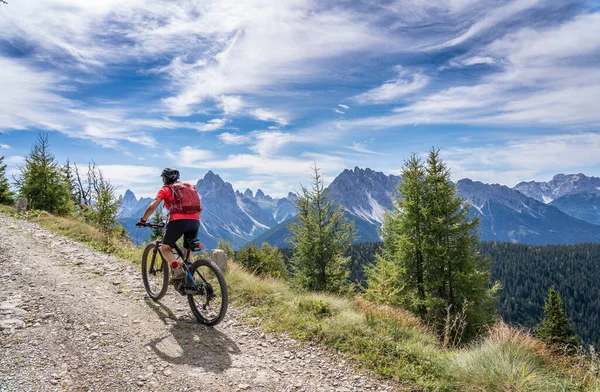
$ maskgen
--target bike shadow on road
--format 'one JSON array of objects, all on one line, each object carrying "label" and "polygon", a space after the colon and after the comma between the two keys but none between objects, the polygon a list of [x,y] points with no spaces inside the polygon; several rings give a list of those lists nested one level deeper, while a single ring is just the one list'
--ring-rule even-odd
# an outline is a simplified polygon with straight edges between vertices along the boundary
[{"label": "bike shadow on road", "polygon": [[[230,368],[232,363],[231,356],[242,353],[233,340],[219,330],[199,324],[195,319],[189,319],[179,320],[168,306],[161,303],[146,299],[147,305],[157,314],[164,324],[170,326],[170,331],[161,333],[162,336],[151,340],[147,345],[163,360],[172,364],[183,364],[201,368],[206,372],[221,373]],[[174,347],[170,337],[174,339],[178,347]]]}]

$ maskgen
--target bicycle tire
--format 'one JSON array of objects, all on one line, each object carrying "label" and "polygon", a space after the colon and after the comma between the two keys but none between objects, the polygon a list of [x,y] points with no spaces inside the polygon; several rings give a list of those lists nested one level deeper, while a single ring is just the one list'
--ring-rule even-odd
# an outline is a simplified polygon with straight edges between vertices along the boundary
[{"label": "bicycle tire", "polygon": [[[156,243],[149,243],[144,250],[142,258],[142,274],[144,286],[148,295],[152,300],[157,301],[161,299],[166,293],[168,289],[169,273],[169,268],[167,263],[157,248]],[[157,282],[160,282],[162,273],[162,285],[159,285],[155,290],[151,286],[149,274],[154,274],[157,278]],[[157,259],[160,258],[160,269],[153,271],[149,271],[152,267],[152,260],[151,256],[155,256],[151,253],[156,249],[155,262],[154,268],[156,265]]]},{"label": "bicycle tire", "polygon": [[[212,301],[208,298],[209,294],[209,290],[205,290],[204,294],[200,295],[187,294],[189,304],[193,314],[200,323],[207,326],[214,326],[220,323],[223,319],[227,311],[228,305],[228,291],[224,275],[216,264],[210,260],[206,259],[197,259],[191,267],[190,271],[195,280],[198,279],[198,284],[204,284],[198,274],[201,273],[206,274],[210,271],[214,276],[207,279],[213,291],[216,292],[216,284],[218,283],[219,292],[215,294],[215,298],[220,297],[220,304],[215,304],[210,310],[206,307]],[[195,298],[202,297],[205,304],[204,309],[200,310]],[[206,267],[201,272],[198,270],[202,267]]]}]

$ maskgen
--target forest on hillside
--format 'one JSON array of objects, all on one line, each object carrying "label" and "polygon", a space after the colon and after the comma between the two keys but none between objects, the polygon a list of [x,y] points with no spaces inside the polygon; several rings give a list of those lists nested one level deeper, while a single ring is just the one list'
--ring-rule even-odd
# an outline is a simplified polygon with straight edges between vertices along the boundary
[{"label": "forest on hillside", "polygon": [[[600,244],[592,243],[569,245],[548,245],[540,246],[486,241],[479,244],[480,252],[491,261],[491,272],[492,282],[499,281],[503,287],[499,295],[498,310],[506,322],[532,328],[540,321],[543,313],[544,300],[550,288],[555,288],[563,298],[565,309],[572,322],[575,331],[585,344],[592,344],[600,348],[600,278]],[[347,253],[351,258],[351,280],[363,285],[365,281],[364,266],[374,261],[375,254],[381,249],[382,242],[366,242],[352,245]],[[287,259],[291,254],[290,249],[281,249]]]}]

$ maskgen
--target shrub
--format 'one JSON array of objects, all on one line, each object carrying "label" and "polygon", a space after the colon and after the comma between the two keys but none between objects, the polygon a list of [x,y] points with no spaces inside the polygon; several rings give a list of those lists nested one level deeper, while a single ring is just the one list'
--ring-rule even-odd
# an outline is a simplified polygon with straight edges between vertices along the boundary
[{"label": "shrub", "polygon": [[314,314],[317,318],[321,318],[330,317],[333,313],[330,305],[328,302],[314,298],[304,298],[299,300],[298,305],[299,310],[303,312],[310,313]]},{"label": "shrub", "polygon": [[287,278],[287,270],[281,253],[277,247],[272,247],[265,242],[260,249],[255,243],[248,245],[239,251],[236,257],[236,260],[252,273],[259,276],[269,276],[283,279]]}]

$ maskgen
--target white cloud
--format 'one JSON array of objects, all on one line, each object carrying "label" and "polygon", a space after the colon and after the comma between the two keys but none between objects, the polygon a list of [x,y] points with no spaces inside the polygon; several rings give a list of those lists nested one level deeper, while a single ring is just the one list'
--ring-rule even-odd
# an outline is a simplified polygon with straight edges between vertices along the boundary
[{"label": "white cloud", "polygon": [[[190,52],[191,59],[184,63],[180,60],[168,70],[179,93],[165,101],[173,112],[180,114],[193,112],[194,108],[207,99],[217,100],[222,96],[254,94],[282,94],[292,85],[323,77],[323,61],[364,50],[395,44],[370,25],[366,17],[340,6],[330,7],[325,3],[318,3],[308,0],[297,0],[290,2],[277,2],[220,0],[203,4],[188,20],[182,21],[179,15],[173,17],[163,30],[168,31],[185,31],[189,34],[197,37],[200,48],[196,53]],[[204,43],[209,36],[211,44]]]},{"label": "white cloud", "polygon": [[282,147],[291,143],[309,143],[314,141],[314,136],[300,133],[283,132],[278,130],[272,131],[260,131],[252,132],[250,136],[252,137],[250,149],[261,156],[266,156],[275,155]]},{"label": "white cloud", "polygon": [[400,98],[419,91],[429,83],[429,78],[421,73],[418,72],[411,74],[406,70],[401,67],[397,67],[397,77],[387,81],[382,85],[355,96],[354,99],[361,104],[376,104],[392,102]]},{"label": "white cloud", "polygon": [[282,126],[289,124],[288,116],[284,113],[279,112],[261,108],[250,110],[250,114],[254,117],[262,121],[274,122]]},{"label": "white cloud", "polygon": [[346,113],[336,108],[335,108],[332,110],[336,113],[340,114],[344,114]]},{"label": "white cloud", "polygon": [[25,157],[16,155],[12,156],[6,156],[3,163],[7,165],[6,174],[9,179],[13,176],[18,176],[19,172],[20,174],[19,166],[22,166],[25,162]]},{"label": "white cloud", "polygon": [[416,124],[451,123],[511,126],[515,125],[540,126],[586,126],[594,128],[600,126],[600,112],[597,108],[597,98],[600,94],[600,69],[593,64],[593,59],[600,55],[600,13],[577,17],[558,26],[536,30],[527,28],[501,38],[461,59],[453,60],[458,64],[478,56],[478,61],[489,58],[494,60],[497,70],[467,84],[449,87],[434,93],[413,99],[412,103],[394,110],[395,114],[337,122],[343,129],[388,128],[396,126]]},{"label": "white cloud", "polygon": [[246,105],[240,96],[228,96],[224,95],[220,97],[221,99],[221,107],[225,115],[232,115],[239,114]]},{"label": "white cloud", "polygon": [[342,158],[328,155],[317,155],[306,154],[298,158],[282,156],[265,156],[249,154],[234,154],[219,160],[210,159],[204,160],[180,160],[178,164],[184,167],[215,170],[224,169],[243,169],[245,173],[254,175],[277,176],[288,177],[288,179],[292,179],[307,175],[310,171],[310,167],[313,165],[315,158],[319,158],[318,164],[323,170],[332,171],[341,171],[344,167],[344,162]]},{"label": "white cloud", "polygon": [[499,182],[512,186],[521,181],[530,180],[535,176],[544,175],[572,170],[578,170],[583,167],[595,167],[598,162],[598,151],[600,151],[600,133],[587,133],[573,134],[572,133],[537,137],[528,137],[500,144],[471,148],[457,147],[442,150],[442,154],[452,168],[455,178],[469,177],[473,179],[489,182]]},{"label": "white cloud", "polygon": [[0,56],[0,67],[2,74],[0,81],[0,122],[0,128],[11,129],[23,129],[33,126],[39,127],[44,129],[61,128],[65,120],[66,111],[74,105],[71,101],[63,98],[58,94],[60,85],[64,80],[59,76],[51,72],[35,70],[24,60],[5,58]]},{"label": "white cloud", "polygon": [[490,29],[502,22],[509,19],[517,14],[534,7],[542,3],[542,0],[514,0],[503,6],[488,11],[485,16],[472,25],[463,33],[457,37],[435,46],[430,49],[438,49],[455,46],[461,44],[485,31]]},{"label": "white cloud", "polygon": [[346,110],[350,109],[351,108],[347,105],[343,104],[338,104],[338,106]]},{"label": "white cloud", "polygon": [[11,147],[10,145],[4,144],[0,144],[0,149],[10,149]]},{"label": "white cloud", "polygon": [[150,166],[124,165],[118,164],[108,165],[98,165],[104,176],[110,180],[115,185],[144,184],[156,183],[161,181],[160,174],[162,169]]},{"label": "white cloud", "polygon": [[175,164],[186,167],[195,167],[198,163],[214,158],[214,153],[208,150],[204,150],[195,148],[190,146],[186,146],[181,148],[179,152],[174,153],[169,151],[166,155],[173,160]]},{"label": "white cloud", "polygon": [[207,123],[198,122],[176,121],[167,118],[159,119],[150,118],[148,119],[140,119],[134,118],[132,119],[122,119],[121,122],[125,122],[132,125],[148,127],[158,129],[192,129],[201,132],[208,132],[220,129],[221,128],[226,125],[227,121],[226,119],[217,118],[209,120]]},{"label": "white cloud", "polygon": [[384,154],[367,148],[364,143],[355,142],[350,146],[345,146],[345,148],[362,154],[373,155],[384,155]]},{"label": "white cloud", "polygon": [[247,135],[232,134],[232,133],[231,133],[226,132],[222,133],[218,136],[220,140],[224,142],[225,144],[234,145],[238,145],[245,144],[249,142],[251,138]]}]

